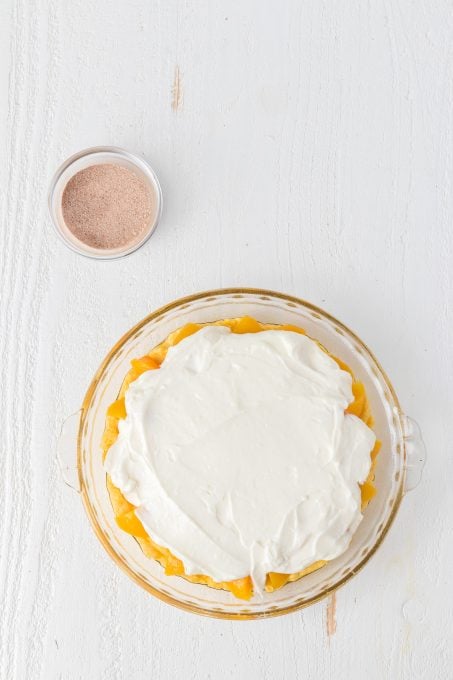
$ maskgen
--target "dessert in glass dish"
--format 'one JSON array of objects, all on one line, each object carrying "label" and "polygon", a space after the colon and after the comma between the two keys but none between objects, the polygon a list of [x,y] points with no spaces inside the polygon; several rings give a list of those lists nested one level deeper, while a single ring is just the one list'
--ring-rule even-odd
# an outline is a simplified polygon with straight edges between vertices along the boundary
[{"label": "dessert in glass dish", "polygon": [[374,475],[380,443],[372,429],[373,419],[364,386],[345,363],[295,324],[270,324],[245,316],[209,322],[184,324],[146,354],[132,360],[117,399],[108,408],[102,446],[109,494],[118,527],[135,538],[146,556],[159,562],[167,576],[180,576],[190,582],[228,591],[241,600],[264,596],[323,567],[346,551],[375,492]]},{"label": "dessert in glass dish", "polygon": [[[147,592],[172,605],[193,613],[234,620],[253,619],[287,614],[321,600],[357,575],[384,541],[405,493],[418,484],[425,456],[422,440],[414,422],[404,414],[391,382],[367,345],[349,328],[319,307],[293,296],[262,289],[234,288],[203,292],[182,298],[154,311],[128,331],[107,354],[92,379],[79,412],[66,419],[59,445],[59,458],[65,482],[78,489],[97,538],[118,566]],[[233,555],[241,565],[241,571],[219,559],[215,569],[187,551],[192,545],[177,545],[167,531],[151,533],[157,520],[147,515],[153,508],[151,499],[141,498],[143,512],[129,499],[135,472],[130,474],[131,487],[123,493],[106,472],[115,441],[127,418],[127,392],[142,379],[146,382],[163,370],[162,361],[170,340],[181,339],[174,349],[184,349],[183,333],[206,326],[216,320],[254,318],[264,327],[304,329],[308,338],[320,344],[339,368],[349,367],[353,375],[350,387],[354,398],[345,409],[338,404],[345,398],[343,377],[331,396],[341,417],[354,414],[371,429],[381,446],[376,460],[376,447],[362,457],[369,469],[366,479],[361,482],[363,470],[356,470],[357,481],[351,484],[351,498],[345,505],[350,519],[343,524],[353,534],[348,546],[336,557],[325,560],[343,547],[330,526],[331,551],[318,540],[324,560],[316,562],[317,555],[306,542],[303,562],[290,562],[302,553],[290,536],[298,534],[303,518],[297,513],[297,524],[288,519],[281,534],[269,498],[266,507],[266,522],[258,528],[253,555],[260,558],[258,566],[249,562],[251,539],[243,527],[244,543]],[[213,496],[203,495],[196,518],[190,496],[177,495],[188,518],[222,522],[223,532],[241,520],[239,509],[256,497],[256,489],[270,489],[263,477],[238,478],[231,492],[231,474],[240,461],[234,455],[244,443],[235,439],[236,449],[231,450],[230,469],[220,456],[227,439],[219,438],[217,447],[212,448],[216,463],[225,474],[222,484],[230,480],[231,512],[229,499],[219,502],[227,487],[217,487]],[[278,449],[270,467],[277,491],[283,479],[289,492],[287,500],[292,502],[303,471],[289,460],[292,439],[277,440],[294,432],[293,425],[277,429],[275,416],[257,427],[248,440],[248,452],[269,456],[272,439]],[[172,495],[182,470],[170,477],[171,455],[166,460],[157,458],[159,479]],[[194,488],[209,490],[208,470],[203,470]],[[230,384],[230,394],[241,397],[245,382]],[[250,342],[264,333],[252,333],[243,320]],[[192,484],[195,475],[193,466],[183,481]],[[284,383],[278,373],[273,376],[279,390]],[[77,462],[72,455],[74,437],[77,441]],[[152,461],[142,457],[139,462],[149,468]],[[167,575],[182,567],[187,574]],[[267,549],[259,555],[259,543],[267,544]],[[280,499],[285,516],[287,512],[286,499]],[[231,592],[231,583],[239,585],[236,595]],[[177,459],[181,452],[175,447],[171,453]],[[131,382],[131,363],[137,379]],[[206,587],[209,577],[217,587]],[[160,356],[154,355],[153,348],[159,348]],[[291,408],[283,417],[291,418]],[[304,567],[309,558],[315,563]]]}]

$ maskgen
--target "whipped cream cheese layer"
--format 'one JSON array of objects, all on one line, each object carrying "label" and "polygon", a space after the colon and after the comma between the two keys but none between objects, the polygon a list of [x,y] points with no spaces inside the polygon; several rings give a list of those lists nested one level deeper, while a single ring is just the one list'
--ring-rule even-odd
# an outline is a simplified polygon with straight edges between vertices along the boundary
[{"label": "whipped cream cheese layer", "polygon": [[229,581],[251,575],[257,592],[262,591],[267,572],[295,573],[320,560],[331,560],[345,551],[362,517],[360,485],[368,475],[375,434],[358,418],[344,412],[353,399],[351,376],[309,337],[290,331],[269,330],[251,334],[235,334],[223,326],[207,326],[170,349],[160,369],[147,371],[130,385],[126,393],[126,419],[119,422],[119,436],[107,454],[105,466],[112,480],[132,505],[151,538],[183,561],[186,574],[207,574],[217,581]]}]

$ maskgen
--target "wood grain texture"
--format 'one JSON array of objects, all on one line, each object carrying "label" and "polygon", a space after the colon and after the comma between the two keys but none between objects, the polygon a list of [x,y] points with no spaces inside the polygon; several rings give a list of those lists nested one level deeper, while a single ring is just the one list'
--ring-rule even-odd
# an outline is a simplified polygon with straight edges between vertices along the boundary
[{"label": "wood grain texture", "polygon": [[[3,0],[0,9],[0,268],[1,444],[0,497],[0,679],[186,679],[399,678],[449,678],[453,664],[452,479],[453,289],[453,11],[447,0],[351,2],[209,2],[181,0],[131,0],[126,3],[44,0]],[[181,295],[213,287],[243,284],[273,288],[302,296],[334,313],[369,343],[392,378],[405,409],[422,426],[430,457],[421,486],[407,496],[389,537],[365,570],[337,594],[335,635],[326,635],[326,602],[283,619],[245,623],[207,620],[176,611],[146,595],[115,567],[96,540],[78,498],[61,481],[54,454],[60,423],[78,407],[94,370],[119,335],[154,308]],[[165,207],[162,223],[148,245],[129,259],[95,263],[75,255],[59,242],[51,229],[46,206],[47,187],[57,164],[82,147],[113,143],[145,154],[162,180]]]}]

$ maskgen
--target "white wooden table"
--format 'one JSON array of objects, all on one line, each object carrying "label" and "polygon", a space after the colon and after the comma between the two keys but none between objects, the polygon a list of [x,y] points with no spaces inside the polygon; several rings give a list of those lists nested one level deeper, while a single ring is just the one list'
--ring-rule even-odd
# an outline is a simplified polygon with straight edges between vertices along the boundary
[{"label": "white wooden table", "polygon": [[[0,479],[0,679],[143,679],[381,679],[453,678],[453,492],[453,360],[453,11],[449,0],[299,1],[127,0],[2,0],[0,12],[0,274],[1,440]],[[327,602],[284,618],[259,622],[227,622],[200,618],[174,609],[147,595],[116,567],[95,538],[78,496],[62,484],[54,452],[62,419],[76,410],[100,360],[120,335],[151,310],[186,293],[231,285],[266,287],[299,295],[329,310],[355,330],[372,347],[393,380],[405,410],[421,424],[429,455],[422,484],[406,497],[391,533],[366,569],[337,594],[336,614],[330,602],[330,636],[327,629]],[[85,259],[67,250],[51,229],[45,201],[49,180],[59,162],[78,149],[99,144],[116,144],[144,154],[161,177],[165,206],[163,220],[149,244],[131,258],[105,263]]]}]

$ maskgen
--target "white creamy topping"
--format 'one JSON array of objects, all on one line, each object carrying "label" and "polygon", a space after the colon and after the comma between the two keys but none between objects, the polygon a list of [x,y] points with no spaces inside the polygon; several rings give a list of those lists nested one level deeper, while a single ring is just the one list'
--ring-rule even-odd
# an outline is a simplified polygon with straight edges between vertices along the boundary
[{"label": "white creamy topping", "polygon": [[228,581],[251,575],[257,592],[262,590],[267,572],[294,573],[319,560],[331,560],[345,551],[362,517],[359,484],[367,478],[375,435],[360,419],[343,411],[353,399],[350,376],[309,337],[289,331],[265,331],[253,334],[235,334],[225,327],[207,326],[170,349],[160,369],[147,371],[131,384],[126,393],[127,418],[119,423],[119,437],[108,453],[105,466],[113,482],[133,505],[147,532],[156,543],[166,547],[184,562],[186,574],[206,574],[218,581]]}]

